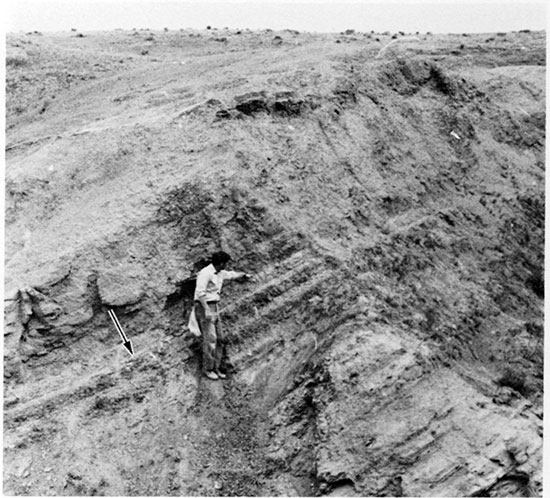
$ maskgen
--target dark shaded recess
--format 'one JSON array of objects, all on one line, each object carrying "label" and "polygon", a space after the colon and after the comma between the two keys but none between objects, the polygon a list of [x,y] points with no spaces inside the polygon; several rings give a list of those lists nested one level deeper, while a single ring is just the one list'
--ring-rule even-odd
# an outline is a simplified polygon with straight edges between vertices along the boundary
[{"label": "dark shaded recess", "polygon": [[540,298],[544,298],[544,255],[543,251],[545,240],[545,200],[543,196],[526,196],[517,197],[527,220],[529,221],[529,226],[525,226],[525,240],[520,242],[527,246],[536,244],[538,248],[534,258],[525,258],[524,263],[530,274],[526,281],[527,286]]},{"label": "dark shaded recess", "polygon": [[303,108],[304,102],[300,100],[296,101],[290,99],[286,100],[279,100],[274,102],[271,107],[271,112],[274,114],[278,114],[284,116],[296,116],[300,114]]},{"label": "dark shaded recess", "polygon": [[454,100],[470,101],[473,100],[486,100],[486,95],[482,92],[474,85],[468,82],[466,79],[448,75],[442,68],[432,61],[418,59],[414,60],[400,60],[390,63],[386,67],[380,74],[380,81],[399,94],[406,96],[414,95],[424,87],[427,87]]},{"label": "dark shaded recess", "polygon": [[540,298],[544,298],[544,268],[534,268],[531,274],[526,281],[529,288]]},{"label": "dark shaded recess", "polygon": [[300,98],[295,98],[294,92],[278,92],[272,97],[268,97],[265,92],[252,92],[247,94],[236,97],[237,104],[234,109],[235,116],[232,114],[232,110],[224,110],[220,111],[216,114],[217,119],[226,119],[244,115],[251,116],[260,113],[265,113],[285,117],[292,117],[299,116],[305,109],[318,107],[310,98],[305,100]]},{"label": "dark shaded recess", "polygon": [[348,478],[344,478],[331,483],[331,488],[333,489],[348,486],[354,487],[354,481]]},{"label": "dark shaded recess", "polygon": [[92,308],[93,316],[95,316],[103,312],[104,309],[99,292],[98,281],[98,276],[95,272],[88,276],[87,293],[90,298]]},{"label": "dark shaded recess", "polygon": [[430,65],[429,81],[431,80],[436,90],[446,95],[450,96],[454,96],[457,91],[457,87],[455,83],[446,75],[444,73],[441,68],[435,65]]},{"label": "dark shaded recess", "polygon": [[531,489],[529,476],[525,472],[514,471],[504,476],[491,486],[482,489],[470,495],[473,497],[509,496],[525,497],[532,496],[537,496]]},{"label": "dark shaded recess", "polygon": [[528,395],[528,387],[526,384],[526,376],[524,372],[518,370],[511,367],[507,367],[501,377],[497,380],[497,384],[500,386],[510,387],[516,391],[523,395]]},{"label": "dark shaded recess", "polygon": [[268,112],[268,107],[266,101],[263,99],[251,99],[244,102],[237,104],[235,108],[240,112],[247,115],[251,115],[262,112]]},{"label": "dark shaded recess", "polygon": [[193,298],[196,282],[196,277],[190,277],[190,278],[180,282],[176,282],[176,291],[168,295],[167,295],[164,308],[165,310],[177,304],[183,300],[191,302]]},{"label": "dark shaded recess", "polygon": [[193,264],[193,275],[182,281],[176,282],[176,290],[167,296],[164,309],[168,309],[183,300],[184,301],[190,304],[193,300],[196,283],[196,276],[199,271],[211,263],[209,258],[202,258]]}]

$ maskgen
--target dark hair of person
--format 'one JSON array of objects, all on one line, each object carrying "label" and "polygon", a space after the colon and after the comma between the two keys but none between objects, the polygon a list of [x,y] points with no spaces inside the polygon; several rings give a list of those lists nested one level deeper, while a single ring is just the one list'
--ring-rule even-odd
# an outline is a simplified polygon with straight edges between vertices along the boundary
[{"label": "dark hair of person", "polygon": [[231,260],[231,256],[227,253],[223,251],[219,251],[212,254],[211,259],[212,264],[216,265],[220,264],[227,263]]}]

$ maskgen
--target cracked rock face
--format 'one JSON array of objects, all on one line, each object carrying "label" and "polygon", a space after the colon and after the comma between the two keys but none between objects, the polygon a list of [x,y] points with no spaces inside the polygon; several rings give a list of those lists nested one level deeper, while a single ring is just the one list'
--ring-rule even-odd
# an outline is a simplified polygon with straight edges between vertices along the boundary
[{"label": "cracked rock face", "polygon": [[[433,36],[395,48],[389,35],[281,33],[225,30],[223,38],[185,31],[97,33],[79,37],[62,34],[8,36],[7,105],[4,360],[4,492],[17,495],[272,496],[534,496],[542,493],[544,234],[544,33],[512,33],[489,40],[482,36]],[[213,251],[222,249],[233,255],[232,268],[253,274],[252,280],[226,282],[220,307],[227,343],[224,381],[211,381],[201,374],[201,343],[187,329],[196,276]],[[107,311],[114,310],[134,349],[129,355]]]}]

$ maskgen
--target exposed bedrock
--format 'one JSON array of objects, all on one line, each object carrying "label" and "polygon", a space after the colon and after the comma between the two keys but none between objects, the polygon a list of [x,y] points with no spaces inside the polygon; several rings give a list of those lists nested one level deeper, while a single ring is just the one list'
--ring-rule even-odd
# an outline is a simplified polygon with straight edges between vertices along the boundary
[{"label": "exposed bedrock", "polygon": [[[4,493],[33,495],[252,496],[529,496],[542,494],[544,241],[544,37],[536,33],[516,33],[486,41],[481,35],[428,37],[389,46],[390,36],[331,35],[225,32],[223,39],[205,32],[117,33],[76,36],[30,34],[7,38],[13,53],[8,64],[7,109],[4,364]],[[233,254],[232,268],[254,274],[251,280],[225,283],[221,313],[228,338],[227,380],[214,383],[201,374],[201,345],[186,328],[197,274],[212,251],[221,249]],[[134,348],[129,355],[107,311],[113,310]]]}]

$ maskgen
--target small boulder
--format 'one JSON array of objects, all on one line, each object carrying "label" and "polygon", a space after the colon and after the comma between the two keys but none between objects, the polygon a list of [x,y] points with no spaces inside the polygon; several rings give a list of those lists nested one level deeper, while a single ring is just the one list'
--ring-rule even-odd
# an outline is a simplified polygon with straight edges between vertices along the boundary
[{"label": "small boulder", "polygon": [[143,285],[144,277],[136,268],[122,265],[121,266],[102,271],[99,275],[97,283],[100,297],[102,304],[109,306],[123,306],[137,303],[143,297],[144,293]]}]

